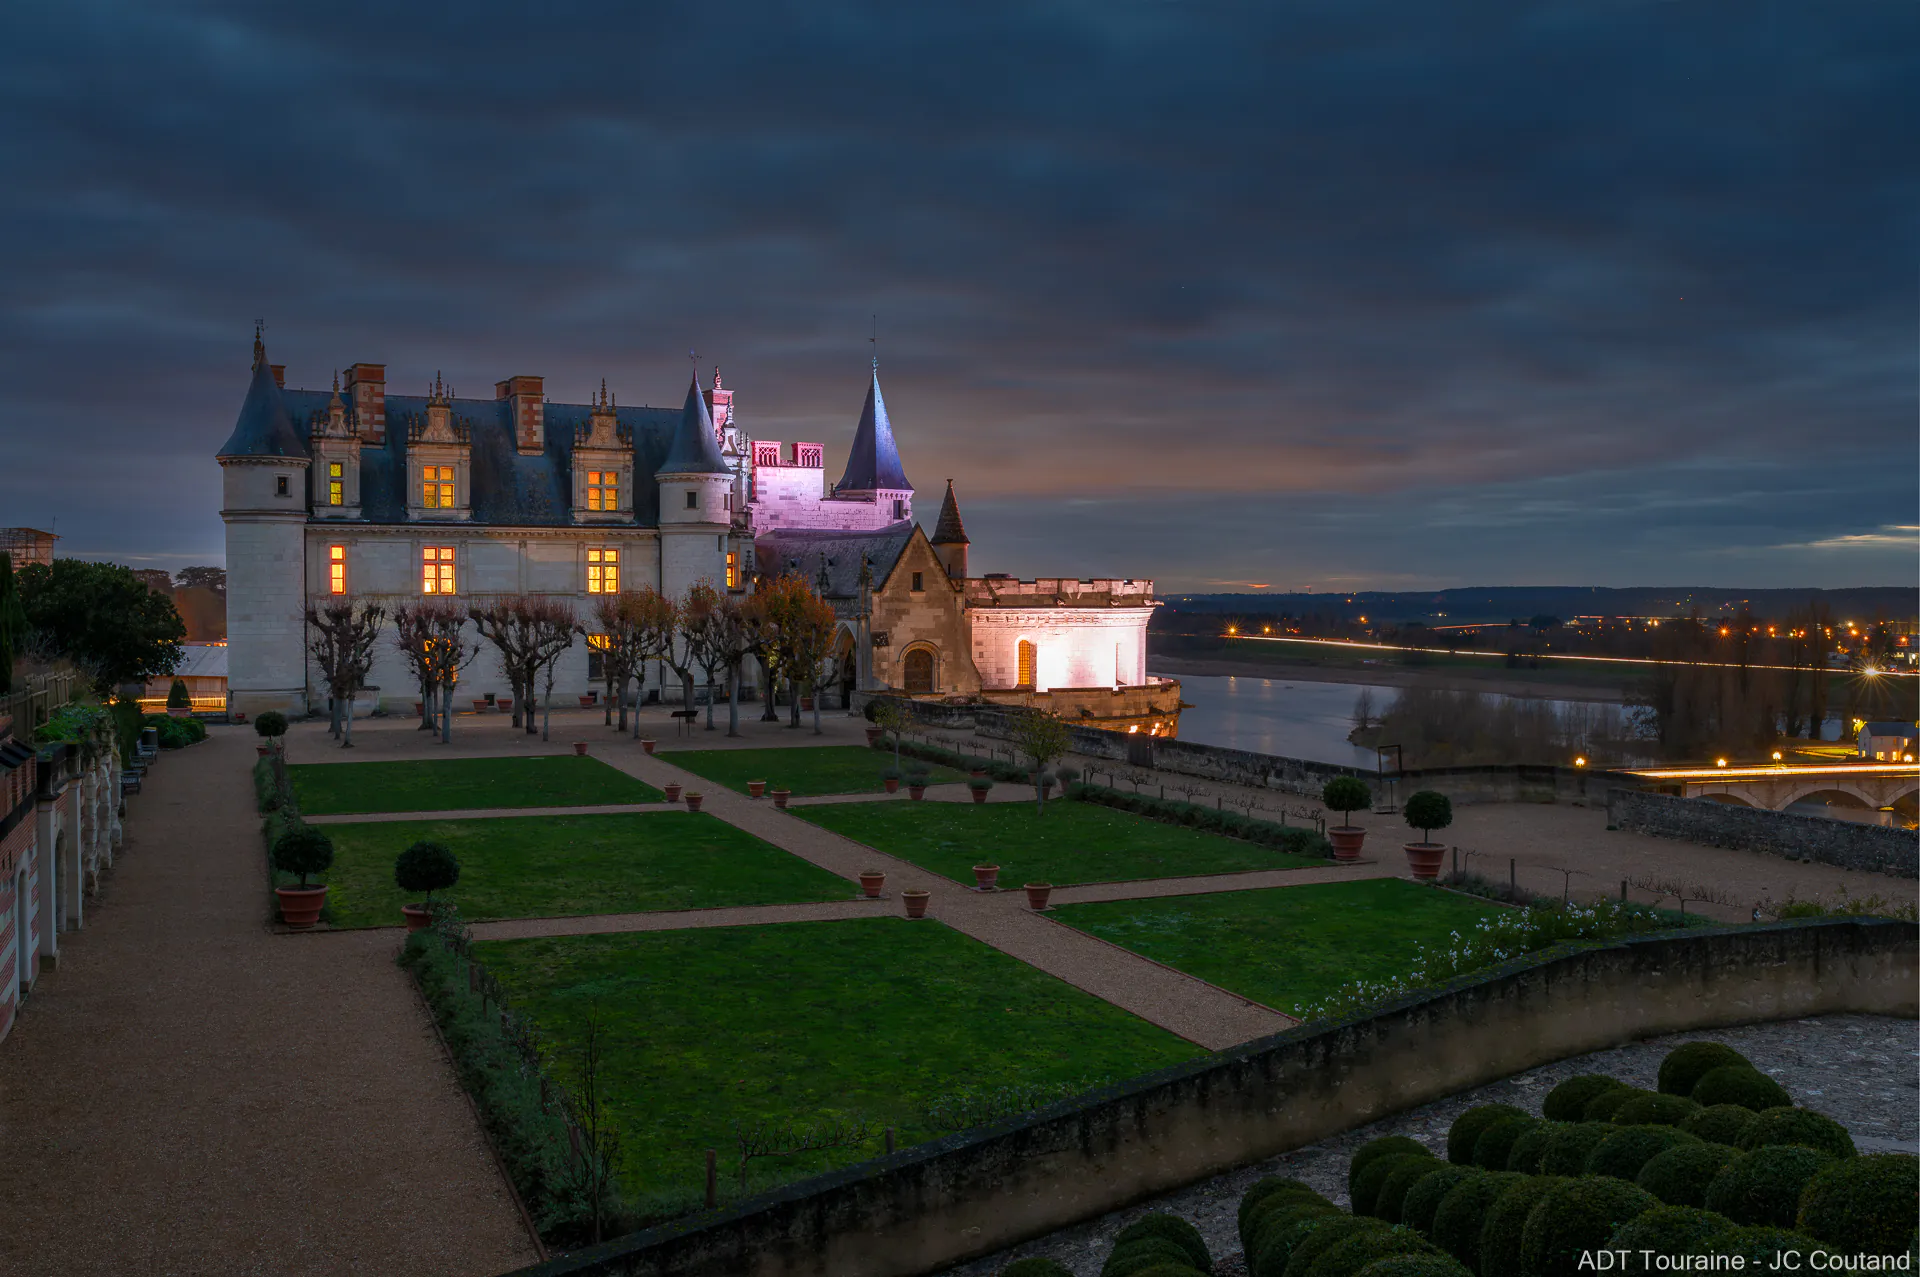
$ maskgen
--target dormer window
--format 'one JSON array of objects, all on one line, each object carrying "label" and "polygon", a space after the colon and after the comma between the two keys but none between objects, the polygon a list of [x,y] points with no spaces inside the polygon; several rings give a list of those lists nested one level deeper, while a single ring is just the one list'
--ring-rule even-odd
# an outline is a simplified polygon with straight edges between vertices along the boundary
[{"label": "dormer window", "polygon": [[455,469],[451,466],[423,466],[422,506],[427,509],[451,509],[455,507]]},{"label": "dormer window", "polygon": [[587,510],[597,512],[616,512],[619,507],[618,486],[619,472],[612,470],[592,470],[588,472],[587,493]]},{"label": "dormer window", "polygon": [[344,506],[345,487],[344,474],[344,462],[328,462],[328,485],[327,504],[334,506]]}]

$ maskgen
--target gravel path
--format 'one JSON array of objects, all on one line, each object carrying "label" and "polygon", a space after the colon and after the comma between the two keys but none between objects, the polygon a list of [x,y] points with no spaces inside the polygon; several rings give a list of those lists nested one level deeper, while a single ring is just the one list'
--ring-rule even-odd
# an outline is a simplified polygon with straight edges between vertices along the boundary
[{"label": "gravel path", "polygon": [[277,937],[267,930],[264,873],[250,777],[252,732],[215,727],[208,743],[164,756],[131,806],[126,843],[82,931],[63,938],[60,969],[43,974],[0,1056],[0,1196],[0,1271],[14,1277],[90,1274],[493,1274],[537,1257],[408,977],[393,964],[394,938]]},{"label": "gravel path", "polygon": [[[1397,1115],[1318,1143],[946,1272],[948,1277],[988,1277],[1016,1259],[1039,1254],[1055,1259],[1079,1277],[1094,1277],[1110,1250],[1113,1235],[1137,1217],[1154,1210],[1177,1214],[1198,1226],[1215,1258],[1237,1254],[1236,1211],[1241,1194],[1259,1177],[1274,1174],[1303,1179],[1336,1203],[1346,1206],[1346,1167],[1353,1151],[1376,1136],[1398,1134],[1420,1139],[1444,1157],[1445,1133],[1456,1116],[1470,1106],[1494,1102],[1513,1104],[1537,1115],[1545,1095],[1557,1082],[1580,1073],[1605,1072],[1642,1087],[1654,1087],[1659,1062],[1675,1045],[1692,1040],[1716,1040],[1735,1047],[1789,1089],[1799,1103],[1841,1121],[1871,1151],[1914,1150],[1920,1131],[1920,1030],[1914,1021],[1868,1016],[1827,1016],[1656,1038],[1558,1062]],[[1241,1269],[1216,1267],[1216,1272],[1231,1274]]]}]

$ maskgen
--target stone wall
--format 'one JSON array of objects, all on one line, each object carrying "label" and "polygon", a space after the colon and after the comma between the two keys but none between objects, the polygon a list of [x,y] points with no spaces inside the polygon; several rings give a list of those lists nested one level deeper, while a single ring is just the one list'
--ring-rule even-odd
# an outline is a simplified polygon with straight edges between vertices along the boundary
[{"label": "stone wall", "polygon": [[1909,922],[1822,919],[1743,929],[1664,933],[1510,964],[1350,1020],[1305,1026],[979,1130],[960,1134],[759,1197],[705,1218],[651,1229],[521,1271],[522,1277],[629,1274],[635,1277],[899,1277],[936,1271],[1401,1111],[1556,1060],[1659,1034],[1843,1012],[1915,1017],[1920,931]]},{"label": "stone wall", "polygon": [[1726,848],[1811,860],[1848,869],[1877,872],[1909,878],[1920,876],[1920,840],[1913,831],[1631,790],[1617,788],[1608,794],[1608,823],[1625,830]]}]

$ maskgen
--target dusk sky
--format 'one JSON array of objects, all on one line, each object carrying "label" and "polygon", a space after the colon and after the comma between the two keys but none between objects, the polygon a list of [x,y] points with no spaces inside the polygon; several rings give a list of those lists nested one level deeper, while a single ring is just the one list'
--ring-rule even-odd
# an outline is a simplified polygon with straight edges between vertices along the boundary
[{"label": "dusk sky", "polygon": [[582,402],[603,376],[623,403],[679,404],[692,348],[735,389],[738,419],[755,437],[824,441],[836,477],[860,409],[876,313],[884,389],[927,527],[948,476],[957,483],[979,573],[1154,576],[1165,591],[1527,584],[1910,585],[1919,571],[1920,7],[1898,2],[1172,3],[541,5],[27,3],[0,15],[0,228],[11,251],[0,289],[0,524],[58,525],[61,552],[168,568],[223,559],[217,450],[245,394],[255,318],[292,385],[319,387],[353,359],[387,363],[390,391],[420,394],[438,371],[468,396],[513,373],[543,374],[552,399]]}]

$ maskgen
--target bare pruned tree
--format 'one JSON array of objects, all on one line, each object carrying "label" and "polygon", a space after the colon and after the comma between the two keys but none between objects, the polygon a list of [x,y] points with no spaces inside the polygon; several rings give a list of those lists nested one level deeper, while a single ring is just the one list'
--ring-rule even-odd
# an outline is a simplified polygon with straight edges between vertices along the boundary
[{"label": "bare pruned tree", "polygon": [[744,1192],[751,1162],[760,1158],[790,1157],[842,1148],[861,1147],[873,1139],[870,1122],[863,1120],[830,1119],[808,1124],[789,1121],[783,1124],[760,1123],[750,1126],[736,1122],[734,1128],[736,1143],[739,1149],[738,1178],[739,1188]]},{"label": "bare pruned tree", "polygon": [[381,606],[358,603],[351,595],[331,596],[325,605],[306,609],[309,651],[321,672],[337,712],[344,708],[343,748],[351,748],[352,699],[364,686],[373,664],[373,650],[387,613]]},{"label": "bare pruned tree", "polygon": [[411,608],[395,608],[396,642],[420,677],[427,711],[437,722],[441,743],[450,743],[453,694],[462,670],[479,654],[481,644],[465,636],[466,612],[460,605],[444,599],[426,599]]},{"label": "bare pruned tree", "polygon": [[497,600],[487,606],[474,608],[468,613],[480,636],[496,648],[514,697],[513,726],[523,726],[529,735],[536,731],[532,711],[536,687],[543,670],[548,674],[549,702],[552,668],[562,654],[571,647],[577,628],[570,608],[548,596],[524,595]]}]

